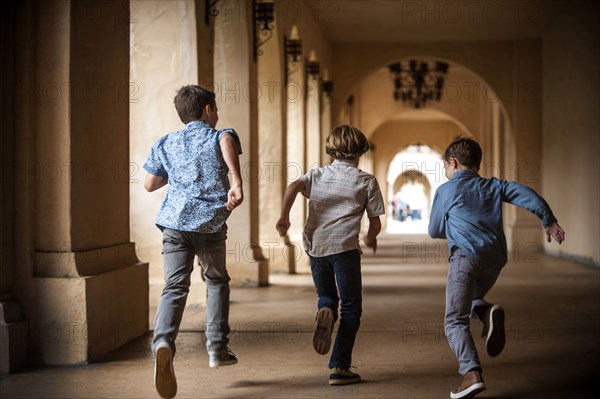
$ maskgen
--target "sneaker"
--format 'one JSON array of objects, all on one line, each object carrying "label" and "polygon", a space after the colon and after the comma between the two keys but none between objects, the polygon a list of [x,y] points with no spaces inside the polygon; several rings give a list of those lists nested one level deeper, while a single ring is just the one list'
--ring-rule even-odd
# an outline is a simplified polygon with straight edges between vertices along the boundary
[{"label": "sneaker", "polygon": [[327,307],[322,307],[317,314],[314,333],[313,334],[313,346],[316,352],[322,355],[328,354],[331,344],[331,337],[334,321],[333,311]]},{"label": "sneaker", "polygon": [[360,383],[361,379],[360,375],[353,372],[348,369],[332,368],[330,370],[329,381],[329,385],[343,385],[355,383]]},{"label": "sneaker", "polygon": [[450,396],[451,399],[468,399],[472,398],[486,389],[485,383],[484,382],[480,371],[476,370],[471,371],[464,375],[462,383],[456,390],[451,391]]},{"label": "sneaker", "polygon": [[177,392],[177,384],[173,366],[173,356],[171,347],[166,341],[158,344],[155,354],[154,384],[159,395],[163,398],[173,398]]},{"label": "sneaker", "polygon": [[486,337],[486,352],[491,357],[496,357],[501,353],[505,345],[504,309],[498,305],[492,305],[485,311],[483,320],[484,326],[482,337]]},{"label": "sneaker", "polygon": [[225,366],[237,364],[238,360],[235,354],[228,348],[224,351],[209,351],[209,368],[217,368],[221,366]]}]

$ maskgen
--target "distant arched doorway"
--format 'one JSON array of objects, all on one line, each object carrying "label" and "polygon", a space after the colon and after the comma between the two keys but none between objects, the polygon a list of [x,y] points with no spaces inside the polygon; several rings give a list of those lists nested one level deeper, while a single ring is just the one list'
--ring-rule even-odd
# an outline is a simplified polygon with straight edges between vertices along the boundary
[{"label": "distant arched doorway", "polygon": [[389,165],[387,175],[387,193],[388,209],[386,226],[389,233],[426,233],[428,220],[435,191],[444,181],[443,176],[443,164],[439,153],[425,144],[408,145],[394,156]]}]

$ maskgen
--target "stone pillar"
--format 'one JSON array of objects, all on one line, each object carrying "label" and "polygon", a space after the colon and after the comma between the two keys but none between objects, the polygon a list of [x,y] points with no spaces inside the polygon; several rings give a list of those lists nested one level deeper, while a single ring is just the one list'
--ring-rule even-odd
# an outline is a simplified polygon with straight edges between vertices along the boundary
[{"label": "stone pillar", "polygon": [[[514,41],[513,49],[514,53],[514,86],[512,90],[512,107],[513,111],[512,122],[514,146],[506,146],[515,149],[514,162],[508,162],[509,167],[507,179],[521,182],[541,194],[541,166],[542,161],[541,130],[541,42],[534,40]],[[543,238],[543,232],[540,220],[530,212],[521,208],[517,208],[513,211],[515,216],[512,226],[512,236],[507,245],[519,245],[515,250],[522,250],[526,247],[541,246]]]},{"label": "stone pillar", "polygon": [[129,82],[129,3],[125,1],[98,2],[88,1],[72,2],[42,1],[36,4],[35,60],[33,73],[36,79],[35,97],[22,112],[35,116],[32,128],[35,175],[32,179],[33,209],[33,277],[28,282],[29,312],[32,328],[32,344],[39,349],[41,360],[44,364],[61,365],[86,363],[102,356],[148,330],[148,265],[137,260],[134,244],[129,241],[129,106],[131,86]]},{"label": "stone pillar", "polygon": [[1,121],[0,151],[1,157],[0,182],[0,316],[0,375],[15,372],[25,365],[27,358],[27,346],[28,324],[23,316],[20,302],[16,299],[14,289],[15,246],[14,233],[16,227],[14,214],[15,200],[14,196],[15,180],[14,172],[15,156],[15,113],[17,109],[15,102],[15,92],[19,89],[16,83],[15,75],[16,63],[16,37],[17,5],[14,1],[3,8],[1,15],[1,38],[0,44],[3,57],[3,66],[1,70],[1,96],[2,100],[0,104],[2,116]]},{"label": "stone pillar", "polygon": [[[331,109],[331,103],[333,100],[333,94],[324,94],[323,97],[321,112],[321,152],[320,157],[321,161],[321,165],[326,165],[331,162],[331,158],[325,151],[326,140],[332,129],[333,128],[331,118],[332,120]],[[324,75],[324,79],[325,81],[325,76],[329,76],[326,69]]]},{"label": "stone pillar", "polygon": [[[162,248],[162,233],[155,225],[157,212],[167,192],[167,187],[149,194],[142,186],[146,175],[143,165],[151,147],[159,137],[185,127],[178,116],[173,103],[175,94],[181,86],[198,83],[200,64],[205,73],[212,68],[212,59],[205,48],[202,61],[197,48],[197,43],[207,47],[210,39],[209,29],[204,26],[204,19],[199,19],[194,2],[181,0],[136,2],[130,26],[131,37],[130,56],[130,78],[135,97],[130,100],[130,174],[130,207],[131,238],[137,243],[138,257],[149,262],[150,294],[150,306],[157,306],[161,290],[164,284]],[[195,266],[187,304],[206,304],[206,287],[202,280],[200,268]],[[197,27],[196,20],[203,25]],[[202,33],[208,37],[196,36]]]},{"label": "stone pillar", "polygon": [[205,87],[210,88],[214,81],[213,69],[214,65],[213,57],[214,53],[214,24],[211,22],[215,19],[210,14],[206,14],[206,0],[194,0],[196,20],[195,22],[196,28],[196,35],[198,79],[199,84]]},{"label": "stone pillar", "polygon": [[307,76],[306,97],[306,161],[305,170],[307,171],[313,168],[320,167],[321,153],[325,150],[321,148],[321,117],[319,85],[319,80],[318,76]]},{"label": "stone pillar", "polygon": [[215,27],[214,82],[219,112],[218,128],[234,128],[240,136],[243,152],[240,158],[243,179],[244,203],[233,212],[228,221],[227,265],[232,281],[232,285],[245,286],[262,286],[268,284],[268,262],[262,253],[259,241],[259,156],[258,117],[258,87],[257,72],[252,53],[251,14],[246,11],[251,9],[251,1],[239,0],[219,3],[219,14],[214,20]]},{"label": "stone pillar", "polygon": [[293,274],[295,270],[296,247],[287,242],[285,238],[281,238],[275,228],[275,224],[279,217],[281,211],[283,194],[287,185],[287,169],[286,138],[284,126],[285,109],[284,90],[282,83],[283,72],[281,65],[281,55],[277,21],[275,21],[270,39],[261,46],[257,61],[259,85],[258,99],[259,137],[259,224],[260,242],[263,252],[268,259],[270,272],[280,272]]},{"label": "stone pillar", "polygon": [[[286,91],[286,111],[287,119],[286,132],[287,146],[285,150],[287,155],[287,180],[291,183],[306,173],[305,165],[306,161],[306,143],[305,132],[306,128],[305,109],[305,95],[306,91],[305,82],[305,62],[301,59],[295,62],[287,59]],[[296,271],[306,273],[310,270],[308,257],[304,251],[302,241],[302,231],[305,223],[307,211],[307,201],[302,195],[298,195],[290,213],[290,220],[291,226],[288,232],[287,238],[291,244],[296,247]]]}]

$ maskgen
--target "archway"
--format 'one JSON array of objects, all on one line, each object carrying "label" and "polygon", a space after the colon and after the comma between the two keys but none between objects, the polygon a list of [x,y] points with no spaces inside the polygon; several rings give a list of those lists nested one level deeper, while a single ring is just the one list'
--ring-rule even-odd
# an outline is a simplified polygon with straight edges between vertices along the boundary
[{"label": "archway", "polygon": [[444,182],[443,175],[443,164],[439,153],[426,145],[420,144],[416,145],[410,145],[395,154],[388,167],[386,183],[388,210],[386,220],[388,233],[400,233],[423,234],[427,233],[427,225],[434,194],[438,187]]},{"label": "archway", "polygon": [[[492,176],[515,180],[519,178],[519,166],[532,162],[516,163],[525,157],[523,152],[518,153],[513,126],[507,112],[513,100],[505,95],[511,91],[510,79],[490,83],[465,64],[473,62],[465,57],[461,63],[452,60],[445,51],[430,51],[441,56],[425,56],[417,57],[412,54],[387,59],[385,64],[377,66],[371,65],[367,74],[354,80],[353,84],[339,91],[352,98],[353,111],[358,126],[369,138],[376,149],[373,158],[372,170],[380,182],[385,181],[389,163],[397,152],[411,144],[426,144],[440,153],[456,135],[473,136],[481,145],[484,151],[481,174],[486,177]],[[428,62],[443,61],[449,64],[441,101],[429,103],[426,108],[414,109],[399,102],[393,96],[393,79],[387,65],[399,61],[406,61],[414,57]],[[518,228],[524,234],[534,231],[529,226],[538,225],[536,221],[511,207],[504,213],[505,229],[509,243],[522,240],[522,236],[513,238],[513,229]],[[345,115],[343,107],[338,104],[336,115],[341,123]],[[383,188],[384,196],[388,197],[387,188]],[[462,59],[457,52],[457,59]]]}]

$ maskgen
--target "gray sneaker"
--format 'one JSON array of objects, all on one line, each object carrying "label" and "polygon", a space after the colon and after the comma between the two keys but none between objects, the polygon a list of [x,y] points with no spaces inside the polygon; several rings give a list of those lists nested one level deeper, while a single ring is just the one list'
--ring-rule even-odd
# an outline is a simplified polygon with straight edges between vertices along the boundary
[{"label": "gray sneaker", "polygon": [[224,349],[226,350],[220,351],[208,351],[209,357],[209,368],[217,368],[221,366],[233,365],[238,363],[238,360],[235,354],[228,348]]}]

